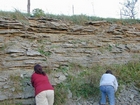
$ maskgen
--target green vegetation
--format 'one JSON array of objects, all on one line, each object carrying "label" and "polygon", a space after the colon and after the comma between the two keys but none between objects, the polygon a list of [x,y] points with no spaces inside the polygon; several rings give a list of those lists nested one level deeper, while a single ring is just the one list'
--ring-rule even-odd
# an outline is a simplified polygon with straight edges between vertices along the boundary
[{"label": "green vegetation", "polygon": [[22,78],[20,76],[10,75],[9,79],[11,82],[11,88],[13,88],[12,93],[15,94],[13,93],[17,94],[18,94],[18,93],[23,91],[20,83],[18,83],[22,81]]},{"label": "green vegetation", "polygon": [[4,44],[0,47],[0,51],[4,51],[6,47]]},{"label": "green vegetation", "polygon": [[0,11],[0,17],[5,18],[15,19],[24,24],[29,24],[28,21],[27,17],[29,16],[25,13],[22,13],[18,10],[16,8],[14,12],[12,12]]},{"label": "green vegetation", "polygon": [[51,55],[52,53],[52,52],[48,50],[49,51],[45,51],[45,46],[43,45],[45,45],[47,41],[42,39],[42,37],[39,41],[38,39],[38,43],[40,44],[38,47],[38,53],[39,51],[41,55],[45,57],[47,57]]},{"label": "green vegetation", "polygon": [[46,57],[51,55],[52,53],[49,51],[45,51],[42,49],[38,49],[38,50],[42,55],[46,56]]},{"label": "green vegetation", "polygon": [[[133,24],[140,23],[140,20],[138,19],[122,19],[108,18],[104,18],[93,16],[89,16],[81,14],[82,15],[75,15],[69,16],[65,15],[61,14],[63,15],[46,14],[42,9],[37,8],[33,10],[32,13],[32,17],[42,18],[46,18],[59,19],[65,21],[70,22],[74,24],[84,25],[86,22],[91,21],[103,21],[103,20],[108,22],[111,23],[119,23],[124,25],[129,24]],[[0,11],[0,17],[8,17],[12,19],[16,19],[25,24],[28,24],[28,20],[26,19],[30,16],[26,13],[21,13],[19,10],[15,9],[15,12],[10,12]]]},{"label": "green vegetation", "polygon": [[46,17],[56,19],[58,19],[69,22],[73,22],[73,24],[75,24],[84,25],[86,22],[91,21],[106,21],[110,23],[119,23],[124,25],[129,24],[133,24],[140,23],[140,20],[138,19],[122,19],[108,18],[104,18],[93,16],[89,16],[81,14],[82,15],[71,15],[73,16],[60,15],[46,14]]},{"label": "green vegetation", "polygon": [[64,85],[66,84],[60,83],[62,84],[58,84],[55,88],[55,100],[54,105],[61,105],[65,104],[66,100],[67,100],[67,96],[68,92],[67,93],[68,89],[67,91],[67,86]]},{"label": "green vegetation", "polygon": [[[70,91],[72,94],[72,98],[75,99],[82,98],[86,99],[90,97],[94,97],[94,99],[98,100],[99,98],[99,81],[102,74],[108,69],[112,70],[114,75],[117,77],[119,84],[120,89],[121,87],[121,85],[125,85],[129,84],[134,83],[134,85],[138,88],[140,88],[140,62],[129,62],[129,63],[122,65],[118,65],[102,66],[98,65],[94,66],[91,68],[82,67],[82,66],[74,64],[69,65],[68,69],[64,68],[64,67],[58,70],[60,71],[61,69],[63,73],[67,73],[68,74],[67,79],[66,81],[62,83],[55,86],[55,105],[63,105],[63,103],[65,103],[67,99],[67,97],[69,93],[68,91]],[[117,94],[119,92],[118,90]]]},{"label": "green vegetation", "polygon": [[2,102],[1,101],[0,105],[22,105],[22,103],[15,103],[15,100],[7,100]]},{"label": "green vegetation", "polygon": [[41,9],[37,8],[32,11],[33,12],[33,16],[36,17],[41,18],[39,17],[44,17],[45,15],[44,11]]},{"label": "green vegetation", "polygon": [[120,84],[135,83],[135,87],[136,85],[139,89],[140,87],[140,78],[139,80],[140,76],[140,62],[132,62],[125,65],[122,65],[118,67],[118,72],[117,70],[116,74],[118,77],[118,78]]}]

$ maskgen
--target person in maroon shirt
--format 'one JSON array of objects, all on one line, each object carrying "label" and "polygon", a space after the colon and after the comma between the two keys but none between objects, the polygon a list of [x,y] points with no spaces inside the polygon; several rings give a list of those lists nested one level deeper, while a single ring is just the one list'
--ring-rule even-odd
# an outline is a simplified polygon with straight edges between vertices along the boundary
[{"label": "person in maroon shirt", "polygon": [[53,105],[54,101],[54,89],[50,82],[49,81],[47,74],[43,71],[41,65],[38,64],[34,66],[34,72],[31,77],[31,81],[33,88],[34,86],[35,92],[35,97],[36,105]]}]

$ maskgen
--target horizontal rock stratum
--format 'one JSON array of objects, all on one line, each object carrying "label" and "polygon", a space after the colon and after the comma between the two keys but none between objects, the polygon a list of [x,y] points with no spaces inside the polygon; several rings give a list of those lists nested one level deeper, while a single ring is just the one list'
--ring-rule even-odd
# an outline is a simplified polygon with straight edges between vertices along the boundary
[{"label": "horizontal rock stratum", "polygon": [[[85,23],[85,25],[78,25],[67,22],[61,20],[44,18],[40,19],[30,18],[24,22],[21,22],[18,20],[6,18],[0,18],[0,73],[0,88],[5,91],[0,91],[0,100],[4,100],[9,99],[13,97],[17,99],[25,99],[25,103],[28,102],[32,102],[33,94],[33,90],[30,85],[29,78],[33,70],[33,66],[38,63],[47,68],[54,70],[62,66],[66,66],[70,63],[74,63],[79,64],[86,67],[91,67],[97,64],[103,65],[118,64],[124,64],[130,61],[140,61],[140,24],[130,25],[125,25],[114,23],[110,23],[106,21],[93,21]],[[22,86],[20,85],[24,85],[25,89],[21,93],[20,88],[18,93],[15,92],[15,87]],[[60,75],[63,79],[62,78],[52,82],[55,84],[62,82],[65,77],[66,76]],[[27,78],[27,82],[26,80],[21,84],[17,84],[17,79]],[[16,78],[11,76],[16,76]]]}]

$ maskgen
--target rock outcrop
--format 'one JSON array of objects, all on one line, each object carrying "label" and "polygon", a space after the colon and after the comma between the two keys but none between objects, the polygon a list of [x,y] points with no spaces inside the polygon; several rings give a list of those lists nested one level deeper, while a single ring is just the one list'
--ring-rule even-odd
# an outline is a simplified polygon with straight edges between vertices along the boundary
[{"label": "rock outcrop", "polygon": [[[73,24],[59,20],[43,18],[41,19],[29,18],[25,25],[21,22],[13,19],[4,18],[0,18],[0,77],[0,88],[4,91],[0,91],[0,100],[5,100],[10,98],[23,99],[25,103],[34,97],[33,90],[29,81],[30,80],[30,76],[33,70],[33,66],[38,63],[45,67],[53,70],[58,68],[61,66],[66,66],[70,63],[76,63],[87,67],[91,67],[96,64],[104,65],[105,64],[109,65],[112,64],[122,64],[126,63],[130,61],[140,61],[140,25],[127,25],[127,26],[120,24],[113,24],[106,21],[98,21],[88,22],[82,26]],[[65,78],[65,75],[60,75],[62,78],[53,79],[52,83],[54,84],[62,82]],[[24,88],[23,92],[19,87],[18,91],[14,90],[22,85]],[[16,83],[17,79],[21,84]]]}]

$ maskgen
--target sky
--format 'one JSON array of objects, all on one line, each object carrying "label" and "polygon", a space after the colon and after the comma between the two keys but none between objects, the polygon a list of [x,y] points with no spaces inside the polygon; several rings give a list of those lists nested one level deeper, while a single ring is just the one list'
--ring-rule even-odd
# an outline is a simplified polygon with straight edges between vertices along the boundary
[{"label": "sky", "polygon": [[[106,18],[120,18],[120,9],[121,7],[120,2],[124,2],[126,0],[30,0],[31,2],[31,11],[36,8],[42,9],[45,13],[53,14],[68,15],[74,15],[72,14],[79,15],[81,14],[89,16],[94,16]],[[16,9],[22,12],[27,12],[27,0],[0,0],[0,10],[5,11],[14,11]],[[138,1],[140,5],[140,0],[138,0]],[[139,17],[140,19],[140,16],[138,16]]]}]

